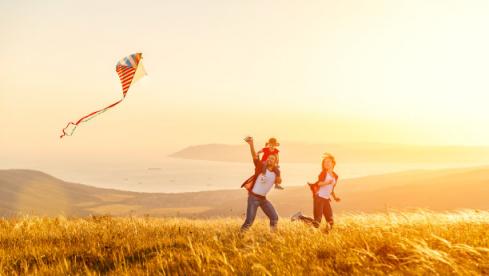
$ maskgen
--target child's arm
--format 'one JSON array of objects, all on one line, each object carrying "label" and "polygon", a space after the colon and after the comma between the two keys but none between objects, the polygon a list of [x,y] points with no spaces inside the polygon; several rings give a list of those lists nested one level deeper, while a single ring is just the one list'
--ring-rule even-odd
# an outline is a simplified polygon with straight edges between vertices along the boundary
[{"label": "child's arm", "polygon": [[261,159],[260,155],[263,153],[263,150],[259,150],[256,154],[257,154],[258,159]]}]

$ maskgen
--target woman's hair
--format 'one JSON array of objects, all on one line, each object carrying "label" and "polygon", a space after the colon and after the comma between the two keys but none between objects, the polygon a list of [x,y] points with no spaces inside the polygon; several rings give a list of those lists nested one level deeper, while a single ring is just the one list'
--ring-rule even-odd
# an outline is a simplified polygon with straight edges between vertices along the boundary
[{"label": "woman's hair", "polygon": [[330,159],[332,162],[333,168],[335,167],[336,163],[335,157],[332,154],[328,153],[324,153],[323,155],[323,159],[321,165],[322,163],[322,168],[324,168],[324,163],[326,159]]}]

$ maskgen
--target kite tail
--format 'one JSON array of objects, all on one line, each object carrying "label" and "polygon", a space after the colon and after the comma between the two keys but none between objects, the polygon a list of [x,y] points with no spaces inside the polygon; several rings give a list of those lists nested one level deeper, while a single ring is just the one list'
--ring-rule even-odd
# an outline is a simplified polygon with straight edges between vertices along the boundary
[{"label": "kite tail", "polygon": [[[62,129],[62,135],[60,135],[60,139],[64,137],[65,136],[69,136],[73,135],[73,134],[80,123],[89,121],[90,120],[105,112],[109,109],[122,102],[125,97],[123,97],[123,98],[116,102],[102,109],[93,112],[79,119],[76,123],[72,122],[69,122],[66,126],[66,127]],[[71,126],[72,124],[74,127],[70,132],[66,132],[66,129]]]}]

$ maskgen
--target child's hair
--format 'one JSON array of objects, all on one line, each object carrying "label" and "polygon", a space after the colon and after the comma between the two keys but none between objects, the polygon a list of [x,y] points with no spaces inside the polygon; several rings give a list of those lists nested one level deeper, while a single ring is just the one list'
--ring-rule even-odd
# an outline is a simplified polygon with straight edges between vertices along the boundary
[{"label": "child's hair", "polygon": [[280,143],[278,143],[276,138],[273,137],[269,139],[268,142],[266,142],[265,146],[267,147],[271,145],[272,144],[276,147],[280,145]]}]

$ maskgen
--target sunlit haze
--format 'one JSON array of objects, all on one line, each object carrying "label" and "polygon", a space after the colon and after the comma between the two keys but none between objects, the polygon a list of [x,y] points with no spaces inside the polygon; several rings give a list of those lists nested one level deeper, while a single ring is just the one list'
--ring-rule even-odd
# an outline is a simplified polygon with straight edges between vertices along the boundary
[{"label": "sunlit haze", "polygon": [[[190,145],[213,143],[238,144],[246,134],[264,138],[274,135],[280,140],[314,143],[341,143],[362,142],[441,145],[489,145],[489,87],[487,66],[489,62],[489,1],[414,1],[64,1],[0,1],[0,79],[0,152],[9,158],[47,160],[79,159],[85,162],[92,160],[154,159]],[[122,104],[77,129],[75,136],[58,139],[65,124],[119,99],[123,93],[114,66],[121,57],[141,51],[148,76],[133,86]]]}]

